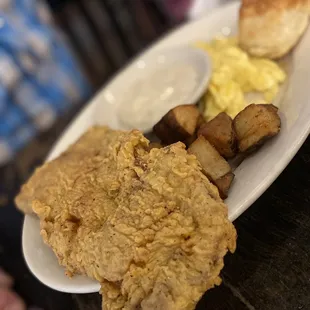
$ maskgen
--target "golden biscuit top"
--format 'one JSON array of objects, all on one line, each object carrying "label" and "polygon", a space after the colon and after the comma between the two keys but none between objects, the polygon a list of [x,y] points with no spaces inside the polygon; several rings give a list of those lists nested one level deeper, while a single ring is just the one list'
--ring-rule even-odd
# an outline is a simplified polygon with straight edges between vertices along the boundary
[{"label": "golden biscuit top", "polygon": [[259,15],[263,15],[269,11],[278,10],[284,10],[298,8],[304,8],[309,10],[310,8],[310,0],[243,0],[242,5],[240,11],[240,17],[243,18]]}]

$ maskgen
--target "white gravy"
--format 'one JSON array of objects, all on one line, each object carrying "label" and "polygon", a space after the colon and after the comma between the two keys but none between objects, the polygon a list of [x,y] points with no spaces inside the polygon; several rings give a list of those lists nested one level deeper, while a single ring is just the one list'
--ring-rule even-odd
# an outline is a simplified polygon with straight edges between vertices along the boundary
[{"label": "white gravy", "polygon": [[138,79],[132,83],[130,85],[119,98],[119,120],[129,129],[135,128],[144,131],[149,131],[169,110],[178,105],[192,103],[187,101],[197,85],[197,73],[191,65],[187,64],[173,64],[154,71],[148,77]]}]

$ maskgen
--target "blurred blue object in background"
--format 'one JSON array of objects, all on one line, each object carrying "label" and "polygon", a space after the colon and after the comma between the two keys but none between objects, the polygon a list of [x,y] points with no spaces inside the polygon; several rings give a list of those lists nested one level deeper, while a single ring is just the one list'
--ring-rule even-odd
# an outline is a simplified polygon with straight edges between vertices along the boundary
[{"label": "blurred blue object in background", "polygon": [[54,25],[50,14],[46,6],[40,0],[1,0],[0,5],[0,166],[10,160],[18,150],[22,148],[39,132],[47,129],[54,123],[58,116],[62,114],[71,107],[84,101],[90,96],[90,87],[68,47],[65,39]]}]

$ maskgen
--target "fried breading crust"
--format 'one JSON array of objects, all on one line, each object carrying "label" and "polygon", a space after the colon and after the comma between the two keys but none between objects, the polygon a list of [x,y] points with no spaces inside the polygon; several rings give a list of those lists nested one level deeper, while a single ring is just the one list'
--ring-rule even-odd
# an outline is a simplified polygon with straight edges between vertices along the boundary
[{"label": "fried breading crust", "polygon": [[98,127],[90,130],[74,145],[57,159],[39,169],[23,188],[16,201],[21,208],[32,209],[39,216],[41,224],[41,234],[46,244],[52,247],[61,265],[65,267],[69,275],[86,274],[102,283],[103,309],[113,310],[118,309],[193,309],[204,292],[220,282],[219,274],[223,266],[223,258],[228,250],[234,252],[236,243],[236,232],[227,215],[227,208],[220,198],[217,190],[200,171],[200,166],[194,155],[188,155],[182,142],[164,148],[148,150],[148,140],[138,131],[127,132],[113,131],[106,128]]}]

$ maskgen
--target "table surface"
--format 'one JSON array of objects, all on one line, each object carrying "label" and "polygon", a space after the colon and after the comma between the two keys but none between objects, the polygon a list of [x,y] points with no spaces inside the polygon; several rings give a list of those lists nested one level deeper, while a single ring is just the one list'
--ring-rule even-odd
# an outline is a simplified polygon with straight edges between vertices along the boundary
[{"label": "table surface", "polygon": [[[207,292],[198,305],[196,309],[218,309],[223,310],[234,309],[241,310],[245,309],[252,310],[256,309],[275,310],[310,309],[310,212],[309,208],[310,194],[310,137],[289,165],[269,189],[242,215],[234,223],[238,232],[238,246],[235,254],[226,256],[225,267],[222,273],[223,285]],[[58,122],[53,129],[39,137],[20,154],[14,162],[0,170],[0,242],[0,264],[16,278],[16,290],[27,302],[29,306],[48,310],[87,309],[93,310],[100,309],[100,298],[98,294],[75,295],[65,294],[54,291],[42,285],[30,274],[23,260],[21,249],[21,240],[22,216],[14,207],[12,200],[21,184],[28,178],[35,166],[41,163],[57,137],[72,116],[68,115]]]}]

